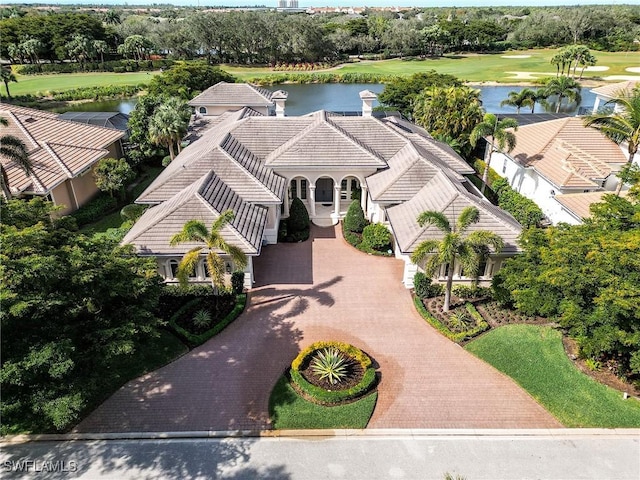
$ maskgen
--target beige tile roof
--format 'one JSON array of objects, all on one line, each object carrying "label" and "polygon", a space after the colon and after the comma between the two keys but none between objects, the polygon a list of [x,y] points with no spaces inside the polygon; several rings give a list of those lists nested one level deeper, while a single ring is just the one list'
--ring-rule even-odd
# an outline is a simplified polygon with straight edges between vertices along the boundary
[{"label": "beige tile roof", "polygon": [[224,227],[221,233],[226,242],[239,248],[248,255],[259,255],[261,247],[262,237],[267,218],[267,211],[265,207],[253,205],[245,201],[237,194],[211,170],[200,179],[194,182],[167,201],[146,211],[124,238],[122,244],[133,243],[138,253],[150,255],[182,255],[192,248],[203,245],[196,242],[170,246],[169,242],[172,236],[180,231],[185,223],[190,220],[199,220],[209,227],[225,211],[231,209],[235,216],[233,221]]},{"label": "beige tile roof", "polygon": [[211,106],[215,105],[228,106],[236,106],[241,105],[253,107],[273,106],[272,96],[272,92],[268,90],[252,85],[244,83],[234,83],[220,82],[205,90],[197,96],[187,103],[192,106]]},{"label": "beige tile roof", "polygon": [[615,98],[621,94],[626,95],[630,95],[633,89],[640,85],[640,81],[634,80],[610,84],[608,84],[603,86],[592,89],[591,92],[603,97],[610,98]]},{"label": "beige tile roof", "polygon": [[517,143],[515,149],[508,155],[524,166],[532,167],[559,188],[594,188],[600,185],[592,180],[603,179],[617,170],[627,160],[620,147],[594,128],[584,127],[582,118],[577,117],[566,118],[522,126],[515,132]]},{"label": "beige tile roof", "polygon": [[[568,194],[564,194],[556,195],[555,198],[564,208],[575,215],[577,219],[591,218],[590,205],[601,202],[604,196],[604,195],[613,194],[613,192],[607,191],[600,191],[598,192],[591,192]],[[624,191],[620,193],[623,197],[627,196],[628,192]]]},{"label": "beige tile roof", "polygon": [[392,229],[402,253],[411,254],[422,241],[434,239],[438,240],[442,238],[442,232],[435,227],[430,225],[420,227],[416,219],[420,213],[431,210],[444,213],[453,225],[462,210],[469,206],[476,206],[480,212],[480,219],[478,223],[472,225],[468,231],[483,230],[491,231],[501,236],[505,242],[504,253],[513,253],[519,251],[517,244],[517,239],[521,232],[522,228],[515,219],[497,207],[465,190],[462,186],[448,177],[442,172],[438,172],[411,200],[386,210]]},{"label": "beige tile roof", "polygon": [[0,159],[5,167],[12,190],[16,193],[20,192],[38,194],[46,194],[66,179],[75,177],[88,169],[99,160],[107,156],[109,152],[107,148],[125,135],[122,131],[92,125],[88,125],[60,119],[57,114],[0,103],[0,115],[8,120],[8,128],[2,128],[2,134],[14,135],[24,141],[27,147],[33,168],[33,174],[28,176],[16,165],[4,157]]}]

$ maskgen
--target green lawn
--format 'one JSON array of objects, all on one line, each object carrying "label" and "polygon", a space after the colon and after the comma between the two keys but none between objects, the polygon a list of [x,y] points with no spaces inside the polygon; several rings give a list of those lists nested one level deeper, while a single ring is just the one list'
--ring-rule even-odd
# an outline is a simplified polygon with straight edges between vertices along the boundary
[{"label": "green lawn", "polygon": [[284,376],[278,380],[272,392],[269,403],[269,411],[273,426],[277,429],[329,429],[346,428],[361,429],[366,427],[375,407],[377,399],[377,391],[357,401],[345,405],[326,407],[309,402],[301,398],[292,388]]},{"label": "green lawn", "polygon": [[[403,61],[398,59],[378,61],[363,61],[358,63],[346,64],[332,71],[339,73],[368,73],[384,75],[408,75],[433,69],[441,73],[452,74],[466,81],[473,82],[495,81],[507,84],[527,80],[516,78],[516,74],[506,72],[530,72],[555,75],[555,67],[548,62],[558,49],[538,49],[538,50],[516,51],[497,54],[475,54],[453,55],[432,59]],[[602,72],[585,72],[584,79],[612,75],[638,75],[625,71],[626,67],[637,66],[637,52],[593,52],[598,60],[597,66],[609,66],[609,70]],[[271,74],[297,72],[274,72],[267,68],[259,68],[223,66],[225,70],[243,80],[249,78]],[[529,55],[529,58],[503,58],[515,55]]]},{"label": "green lawn", "polygon": [[[153,72],[115,73],[109,72],[99,72],[67,74],[29,75],[16,75],[18,81],[9,84],[11,96],[15,96],[31,94],[40,96],[45,94],[48,91],[63,91],[81,87],[121,85],[135,85],[148,83],[153,75],[159,74],[159,71]],[[1,92],[5,95],[4,85],[2,85]]]},{"label": "green lawn", "polygon": [[562,343],[561,333],[553,328],[530,325],[510,325],[496,329],[469,343],[464,348],[512,378],[526,390],[567,427],[640,427],[640,402],[632,398],[623,401],[621,393],[597,382],[577,369],[566,355]]}]

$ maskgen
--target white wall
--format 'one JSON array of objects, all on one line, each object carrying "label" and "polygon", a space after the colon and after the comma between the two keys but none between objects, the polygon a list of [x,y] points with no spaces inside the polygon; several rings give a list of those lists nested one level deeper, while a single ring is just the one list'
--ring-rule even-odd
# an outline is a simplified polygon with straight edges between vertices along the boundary
[{"label": "white wall", "polygon": [[[234,105],[220,106],[205,105],[194,107],[196,116],[217,116],[229,111],[237,111],[245,107],[245,105]],[[250,107],[264,115],[269,115],[269,107]],[[206,108],[206,114],[200,111],[201,107]]]}]

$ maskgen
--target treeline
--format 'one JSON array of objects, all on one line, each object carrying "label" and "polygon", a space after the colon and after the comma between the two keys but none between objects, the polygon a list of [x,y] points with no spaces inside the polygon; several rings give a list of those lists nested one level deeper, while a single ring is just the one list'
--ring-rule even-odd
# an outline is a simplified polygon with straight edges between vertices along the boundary
[{"label": "treeline", "polygon": [[609,5],[584,7],[506,8],[426,8],[395,12],[367,9],[361,15],[289,13],[270,11],[240,11],[215,12],[187,9],[164,10],[144,15],[127,10],[81,13],[60,13],[13,9],[10,17],[0,19],[0,55],[17,63],[72,60],[81,63],[89,59],[110,59],[123,57],[138,61],[157,55],[180,59],[207,58],[210,63],[271,64],[336,61],[350,55],[374,54],[380,57],[441,55],[449,52],[470,51],[486,52],[515,48],[554,47],[580,43],[592,49],[614,51],[639,49],[640,21],[640,6]]}]

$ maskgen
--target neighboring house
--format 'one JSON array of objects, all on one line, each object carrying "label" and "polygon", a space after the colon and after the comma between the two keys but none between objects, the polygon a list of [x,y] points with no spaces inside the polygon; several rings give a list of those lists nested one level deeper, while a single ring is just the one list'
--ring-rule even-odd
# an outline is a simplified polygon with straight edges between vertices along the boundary
[{"label": "neighboring house", "polygon": [[[558,195],[555,198],[565,212],[568,216],[566,222],[570,224],[581,224],[583,220],[591,217],[590,206],[594,204],[602,202],[604,195],[613,194],[613,192],[607,191],[601,191],[599,192],[594,192],[570,194]],[[619,194],[623,197],[627,196],[627,191],[624,191]],[[568,217],[572,217],[573,221]]]},{"label": "neighboring house", "polygon": [[123,140],[127,140],[129,136],[128,123],[129,119],[129,115],[119,112],[76,112],[71,111],[60,114],[60,119],[69,120],[81,123],[100,126],[119,130],[125,133]]},{"label": "neighboring house", "polygon": [[[434,206],[451,214],[452,222],[457,218],[457,205],[476,205],[481,211],[481,225],[489,226],[499,233],[507,231],[507,250],[490,262],[495,272],[503,257],[518,251],[514,241],[520,227],[510,216],[490,205],[464,176],[474,170],[448,146],[434,140],[423,129],[396,117],[378,119],[372,116],[370,92],[363,92],[363,116],[343,116],[320,111],[299,117],[264,116],[252,108],[223,113],[200,132],[199,138],[183,150],[141,195],[136,203],[152,205],[124,238],[123,243],[132,243],[140,254],[157,257],[160,274],[169,282],[174,282],[178,262],[193,245],[185,244],[169,247],[169,238],[181,229],[186,220],[197,219],[209,225],[226,209],[234,210],[235,220],[222,231],[226,240],[242,249],[250,257],[245,273],[245,286],[250,287],[253,281],[253,257],[258,256],[263,245],[276,243],[280,219],[288,217],[291,200],[296,197],[305,204],[312,220],[319,225],[334,224],[345,215],[353,194],[359,194],[365,215],[373,221],[387,223],[387,212],[400,211],[400,207],[389,207],[409,202],[415,197],[434,196]],[[409,232],[417,229],[416,217],[421,212],[411,210],[407,217],[389,217],[391,230],[400,234],[395,253],[407,263],[403,280],[408,289],[413,286],[413,276],[417,267],[408,260],[414,244]],[[193,281],[206,281],[207,274],[203,260],[194,273]],[[231,260],[225,257],[228,272],[235,270]],[[484,274],[487,279],[492,276],[489,268]]]},{"label": "neighboring house", "polygon": [[[599,109],[603,108],[605,103],[621,95],[630,95],[634,89],[640,86],[640,81],[633,80],[631,81],[627,81],[606,85],[592,89],[591,92],[595,94],[596,98],[592,112],[593,114],[597,113]],[[618,111],[620,107],[616,105],[614,111]]]},{"label": "neighboring house", "polygon": [[537,203],[552,223],[556,224],[560,222],[576,223],[574,216],[568,213],[556,199],[556,195],[590,192],[613,191],[618,183],[616,174],[625,163],[627,159],[621,148],[596,129],[584,126],[582,117],[570,117],[521,126],[515,133],[517,144],[511,153],[497,152],[492,155],[491,166],[497,173],[508,180],[510,185],[518,192]]},{"label": "neighboring house", "polygon": [[245,107],[249,107],[263,115],[267,116],[271,115],[284,116],[284,107],[288,94],[282,90],[274,92],[252,85],[244,83],[234,83],[220,82],[210,87],[188,102],[190,106],[194,107],[196,116],[217,116],[229,111],[237,111]]},{"label": "neighboring house", "polygon": [[98,192],[92,172],[99,159],[110,157],[121,158],[122,154],[121,138],[125,135],[122,131],[98,126],[82,124],[61,119],[57,114],[0,103],[0,115],[8,120],[8,128],[4,128],[2,133],[12,135],[20,139],[26,144],[34,172],[29,176],[19,167],[4,157],[0,158],[6,170],[12,194],[18,197],[31,196],[40,196],[48,198],[57,205],[65,206],[60,213],[65,214],[72,212],[92,198]]}]

